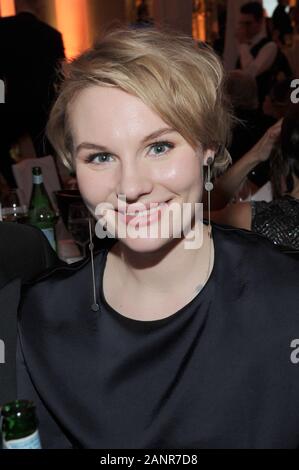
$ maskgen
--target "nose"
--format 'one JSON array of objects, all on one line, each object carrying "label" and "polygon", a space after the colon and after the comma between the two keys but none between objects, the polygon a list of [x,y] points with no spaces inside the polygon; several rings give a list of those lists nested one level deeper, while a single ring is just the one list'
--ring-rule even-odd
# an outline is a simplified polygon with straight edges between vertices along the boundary
[{"label": "nose", "polygon": [[149,173],[139,162],[133,161],[122,165],[121,173],[120,175],[119,182],[116,189],[118,195],[121,195],[126,198],[127,202],[132,203],[139,200],[142,195],[151,193],[153,186],[153,182]]}]

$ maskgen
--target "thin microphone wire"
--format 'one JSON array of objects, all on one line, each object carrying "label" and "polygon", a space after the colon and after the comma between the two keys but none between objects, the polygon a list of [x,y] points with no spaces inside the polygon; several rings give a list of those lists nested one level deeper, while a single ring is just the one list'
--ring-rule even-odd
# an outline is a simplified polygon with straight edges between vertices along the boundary
[{"label": "thin microphone wire", "polygon": [[91,267],[92,273],[93,293],[93,303],[90,308],[94,311],[98,311],[99,309],[99,304],[97,303],[96,288],[95,274],[94,263],[94,257],[93,253],[94,249],[94,246],[92,238],[92,233],[91,220],[89,217],[89,240],[90,238],[89,248],[91,256]]}]

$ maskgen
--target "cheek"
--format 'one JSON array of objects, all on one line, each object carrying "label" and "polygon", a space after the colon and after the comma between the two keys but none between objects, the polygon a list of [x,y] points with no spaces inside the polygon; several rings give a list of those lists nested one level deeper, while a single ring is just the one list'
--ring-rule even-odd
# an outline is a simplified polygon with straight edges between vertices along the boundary
[{"label": "cheek", "polygon": [[194,188],[200,189],[201,185],[202,171],[202,165],[199,159],[193,155],[184,155],[184,156],[175,160],[172,165],[157,173],[157,178],[159,177],[161,182],[163,182],[169,186],[169,189],[173,189],[175,193],[176,192],[188,192]]},{"label": "cheek", "polygon": [[94,208],[100,203],[106,200],[109,193],[109,189],[107,185],[109,179],[99,172],[92,170],[86,166],[77,165],[76,173],[78,184],[81,194],[83,198],[86,202],[88,206]]}]

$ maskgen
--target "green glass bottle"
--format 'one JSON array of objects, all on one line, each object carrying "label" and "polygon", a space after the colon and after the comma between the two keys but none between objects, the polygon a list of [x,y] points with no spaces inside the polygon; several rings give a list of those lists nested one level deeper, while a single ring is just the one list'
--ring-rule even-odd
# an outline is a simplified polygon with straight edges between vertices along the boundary
[{"label": "green glass bottle", "polygon": [[28,215],[30,224],[35,226],[43,231],[53,249],[56,251],[57,247],[55,237],[55,226],[57,219],[55,211],[52,205],[43,183],[43,177],[41,167],[34,167],[32,170],[32,181],[33,183]]},{"label": "green glass bottle", "polygon": [[2,408],[2,445],[3,449],[41,449],[41,445],[36,416],[34,403],[27,400],[17,400],[6,404]]}]

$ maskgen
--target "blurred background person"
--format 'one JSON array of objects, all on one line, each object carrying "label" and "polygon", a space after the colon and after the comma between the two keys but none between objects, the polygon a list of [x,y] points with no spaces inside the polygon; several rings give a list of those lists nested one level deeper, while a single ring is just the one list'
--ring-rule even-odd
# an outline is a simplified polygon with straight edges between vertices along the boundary
[{"label": "blurred background person", "polygon": [[154,22],[152,18],[150,18],[148,5],[147,0],[142,0],[140,4],[138,5],[137,10],[137,18],[136,22],[133,27],[136,27],[141,28],[151,26],[155,23]]},{"label": "blurred background person", "polygon": [[284,117],[288,109],[291,102],[291,94],[293,90],[291,86],[292,79],[287,79],[276,83],[274,85],[266,96],[263,105],[263,113],[267,116],[269,120],[274,122]]},{"label": "blurred background person", "polygon": [[226,5],[219,4],[217,10],[217,11],[218,33],[216,37],[213,42],[213,48],[216,53],[222,58],[223,58],[224,49],[225,45],[226,27],[227,17],[227,10]]},{"label": "blurred background person", "polygon": [[265,236],[284,249],[299,250],[299,104],[290,107],[282,123],[280,140],[275,152],[271,151],[274,146],[279,128],[279,123],[270,129],[252,151],[246,155],[235,165],[238,169],[232,167],[223,178],[234,180],[240,185],[245,171],[253,164],[270,157],[272,191],[273,189],[273,200],[269,202],[259,201],[242,202],[227,205],[223,210],[212,213],[212,218],[215,222],[222,223],[257,232]]},{"label": "blurred background person", "polygon": [[296,5],[290,9],[290,15],[291,19],[294,24],[294,28],[296,33],[299,33],[299,0],[297,0],[296,3]]},{"label": "blurred background person", "polygon": [[13,186],[14,180],[11,170],[11,164],[15,163],[11,157],[10,149],[19,139],[28,135],[32,140],[35,152],[38,157],[48,154],[50,150],[49,144],[45,139],[45,128],[47,121],[50,107],[55,96],[55,83],[60,62],[65,57],[62,37],[59,32],[47,24],[39,20],[38,2],[34,0],[15,0],[16,15],[0,19],[0,77],[5,83],[6,97],[5,104],[0,109],[0,125],[2,130],[0,140],[0,170],[8,182]]},{"label": "blurred background person", "polygon": [[275,120],[272,116],[265,116],[259,108],[257,85],[255,79],[250,75],[240,70],[236,70],[228,73],[226,81],[226,93],[233,108],[234,114],[237,120],[233,129],[231,143],[229,149],[233,162],[237,161],[240,158],[258,141],[269,127],[274,124]]},{"label": "blurred background person", "polygon": [[291,19],[289,14],[287,13],[286,9],[289,5],[289,0],[278,0],[277,2],[278,4],[276,8],[273,13],[272,18],[273,33],[278,32],[281,43],[284,44],[288,42],[287,37],[293,34],[293,29]]},{"label": "blurred background person", "polygon": [[261,106],[265,97],[281,73],[285,79],[291,72],[291,68],[286,66],[287,58],[282,56],[283,52],[279,48],[276,43],[267,36],[266,29],[263,6],[258,2],[249,2],[242,6],[240,12],[240,16],[239,27],[236,34],[239,44],[239,56],[236,68],[242,70],[255,78],[257,82],[259,102]]},{"label": "blurred background person", "polygon": [[[229,73],[226,80],[226,92],[233,108],[234,114],[237,119],[232,130],[231,142],[228,148],[234,163],[242,157],[255,145],[264,134],[268,128],[276,122],[275,118],[271,116],[266,116],[259,107],[258,94],[256,80],[250,75],[240,70],[236,70]],[[251,172],[248,175],[248,179],[258,187],[266,183],[269,178],[269,166],[268,162],[263,162]]]}]

